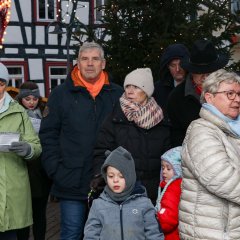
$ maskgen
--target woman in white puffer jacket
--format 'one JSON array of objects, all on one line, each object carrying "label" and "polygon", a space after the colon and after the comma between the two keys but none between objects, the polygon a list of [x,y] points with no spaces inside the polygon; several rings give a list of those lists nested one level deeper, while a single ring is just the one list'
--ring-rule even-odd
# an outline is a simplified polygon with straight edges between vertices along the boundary
[{"label": "woman in white puffer jacket", "polygon": [[203,89],[201,99],[203,104],[200,113],[200,119],[193,121],[189,127],[183,144],[182,157],[183,178],[181,199],[179,209],[179,226],[180,238],[184,240],[240,240],[240,118],[239,114],[240,102],[240,78],[237,74],[220,69],[207,77],[203,84]]}]

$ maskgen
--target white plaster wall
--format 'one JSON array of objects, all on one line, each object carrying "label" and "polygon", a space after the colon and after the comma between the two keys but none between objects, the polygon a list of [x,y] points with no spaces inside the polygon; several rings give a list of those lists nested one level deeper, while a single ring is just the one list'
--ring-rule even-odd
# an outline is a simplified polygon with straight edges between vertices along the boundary
[{"label": "white plaster wall", "polygon": [[[89,3],[87,2],[79,2],[76,11],[76,15],[75,15],[79,20],[80,21],[85,24],[88,24],[89,8]],[[62,11],[62,15],[63,21],[64,19],[66,23],[69,23],[69,20],[70,18],[67,13],[69,12],[70,14],[72,11],[72,6],[71,2],[69,5],[69,1],[62,1],[61,3]]]},{"label": "white plaster wall", "polygon": [[45,32],[44,28],[45,30],[44,26],[36,26],[36,44],[42,44],[46,43],[43,41],[45,41],[44,36],[45,38]]},{"label": "white plaster wall", "polygon": [[10,21],[18,21],[18,18],[15,5],[14,1],[11,1],[11,8],[10,9],[11,13],[10,17]]},{"label": "white plaster wall", "polygon": [[44,79],[43,74],[43,64],[41,59],[29,59],[28,66],[29,64],[29,74],[30,72],[29,80]]},{"label": "white plaster wall", "polygon": [[37,83],[40,91],[40,95],[43,97],[45,97],[45,94],[44,83]]},{"label": "white plaster wall", "polygon": [[6,32],[7,32],[4,38],[5,39],[4,43],[12,44],[16,44],[17,43],[22,44],[23,42],[22,36],[21,32],[20,27],[12,26],[7,26]]},{"label": "white plaster wall", "polygon": [[32,7],[33,1],[29,0],[21,0],[20,2],[22,15],[23,17],[23,21],[26,22],[31,22]]}]

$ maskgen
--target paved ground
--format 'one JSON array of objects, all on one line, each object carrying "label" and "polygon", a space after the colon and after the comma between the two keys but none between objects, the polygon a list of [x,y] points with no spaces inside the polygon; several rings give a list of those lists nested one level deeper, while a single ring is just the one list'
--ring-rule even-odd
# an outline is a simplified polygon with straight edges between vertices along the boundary
[{"label": "paved ground", "polygon": [[[59,204],[56,202],[50,202],[49,200],[47,208],[47,225],[46,240],[59,240],[60,238],[60,221]],[[29,240],[34,240],[32,236],[32,234]]]}]

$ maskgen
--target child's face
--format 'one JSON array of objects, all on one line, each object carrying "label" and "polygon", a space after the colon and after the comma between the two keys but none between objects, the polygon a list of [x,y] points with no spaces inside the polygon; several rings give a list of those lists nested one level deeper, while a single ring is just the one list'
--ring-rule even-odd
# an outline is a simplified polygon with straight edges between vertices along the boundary
[{"label": "child's face", "polygon": [[163,160],[161,162],[162,167],[162,171],[163,179],[166,183],[167,182],[175,175],[174,173],[174,169],[173,171],[172,165],[167,162]]},{"label": "child's face", "polygon": [[36,107],[39,101],[39,98],[37,98],[31,95],[28,96],[23,98],[22,99],[22,104],[23,104],[25,108],[32,110],[34,110]]},{"label": "child's face", "polygon": [[109,187],[112,191],[116,193],[120,193],[123,192],[126,186],[126,184],[125,179],[120,171],[115,168],[111,166],[108,166],[107,169],[107,183]]}]

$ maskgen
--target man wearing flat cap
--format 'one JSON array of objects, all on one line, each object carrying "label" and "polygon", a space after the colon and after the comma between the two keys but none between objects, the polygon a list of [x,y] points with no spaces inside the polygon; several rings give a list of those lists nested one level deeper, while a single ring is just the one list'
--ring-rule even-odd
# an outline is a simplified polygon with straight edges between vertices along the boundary
[{"label": "man wearing flat cap", "polygon": [[200,100],[201,91],[203,82],[208,75],[213,72],[224,67],[228,62],[229,59],[228,56],[221,54],[216,50],[212,42],[208,40],[198,40],[194,42],[194,43],[190,52],[190,56],[182,59],[181,63],[181,67],[190,73],[187,75],[186,80],[177,86],[172,92],[169,97],[167,105],[167,110],[168,116],[171,122],[171,143],[173,147],[181,145],[183,141],[188,127],[191,122],[199,117],[199,112],[201,107]]}]

